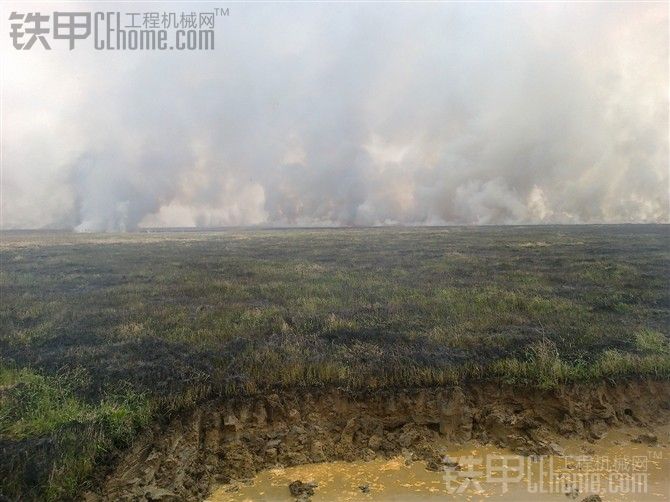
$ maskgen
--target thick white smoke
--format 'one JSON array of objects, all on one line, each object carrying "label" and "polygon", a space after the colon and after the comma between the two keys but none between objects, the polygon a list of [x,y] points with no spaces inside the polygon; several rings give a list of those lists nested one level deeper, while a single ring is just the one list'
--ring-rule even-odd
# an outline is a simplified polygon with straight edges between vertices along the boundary
[{"label": "thick white smoke", "polygon": [[[86,51],[15,52],[4,39],[2,57],[5,61],[3,227],[69,227],[84,231],[130,230],[142,226],[304,225],[471,224],[578,222],[668,222],[668,4],[611,4],[412,4],[290,4],[232,5],[230,18],[218,21],[215,52],[118,53]],[[211,10],[211,6],[189,4],[188,10]],[[180,11],[181,6],[167,3],[164,10]],[[109,10],[127,10],[124,3]]]}]

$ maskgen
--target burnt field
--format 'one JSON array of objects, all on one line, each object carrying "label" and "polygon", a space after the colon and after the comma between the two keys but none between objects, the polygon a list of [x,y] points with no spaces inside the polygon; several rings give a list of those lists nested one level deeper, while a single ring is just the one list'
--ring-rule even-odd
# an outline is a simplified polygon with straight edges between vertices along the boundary
[{"label": "burnt field", "polygon": [[63,499],[88,487],[102,467],[152,422],[213,397],[253,394],[272,389],[335,387],[349,390],[446,386],[485,380],[547,390],[571,382],[669,378],[668,327],[670,323],[670,237],[668,225],[482,227],[279,230],[232,230],[217,232],[169,232],[95,235],[48,232],[6,232],[1,234],[0,371],[0,494],[10,498]]}]

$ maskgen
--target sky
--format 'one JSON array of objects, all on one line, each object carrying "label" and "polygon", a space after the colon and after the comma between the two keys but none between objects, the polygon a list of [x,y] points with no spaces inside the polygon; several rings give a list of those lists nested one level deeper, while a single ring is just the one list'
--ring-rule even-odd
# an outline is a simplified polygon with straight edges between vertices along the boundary
[{"label": "sky", "polygon": [[[1,228],[64,228],[79,231],[128,231],[143,227],[324,226],[669,222],[669,24],[668,3],[376,3],[56,3],[3,2],[0,59],[2,67],[2,190]],[[15,50],[9,35],[9,13],[68,11],[171,12],[210,12],[215,7],[229,7],[229,15],[215,18],[215,50],[177,51],[95,51],[90,40],[79,40],[71,51],[66,40],[50,40],[52,49]]]}]

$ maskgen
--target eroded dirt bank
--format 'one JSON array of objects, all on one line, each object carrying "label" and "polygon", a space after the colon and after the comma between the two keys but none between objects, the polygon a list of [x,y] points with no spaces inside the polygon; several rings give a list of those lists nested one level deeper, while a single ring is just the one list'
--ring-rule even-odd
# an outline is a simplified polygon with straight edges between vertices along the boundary
[{"label": "eroded dirt bank", "polygon": [[137,441],[97,493],[88,493],[86,498],[108,500],[202,500],[214,485],[253,477],[258,471],[278,465],[289,466],[322,461],[388,458],[400,454],[407,458],[427,460],[429,467],[438,468],[443,454],[435,439],[457,443],[472,440],[503,446],[521,453],[561,453],[556,440],[560,437],[576,437],[589,441],[601,437],[608,428],[620,425],[635,425],[649,428],[651,439],[654,425],[667,422],[670,412],[670,382],[637,381],[616,384],[578,385],[547,391],[483,384],[441,389],[413,389],[350,393],[340,390],[299,391],[209,402],[192,412],[173,419],[168,425],[158,426]]}]

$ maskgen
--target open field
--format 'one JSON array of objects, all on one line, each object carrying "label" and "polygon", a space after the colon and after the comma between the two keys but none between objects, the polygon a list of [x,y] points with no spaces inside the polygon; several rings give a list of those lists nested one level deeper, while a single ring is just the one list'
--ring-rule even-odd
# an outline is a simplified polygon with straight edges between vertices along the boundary
[{"label": "open field", "polygon": [[668,226],[658,225],[608,226],[393,228],[373,229],[255,230],[97,235],[48,232],[8,232],[1,234],[0,369],[0,472],[3,496],[63,499],[84,489],[95,471],[152,421],[212,397],[259,393],[271,388],[330,387],[354,389],[433,387],[485,380],[549,389],[566,383],[637,378],[666,379],[670,376],[669,328],[670,322],[670,235]]}]

